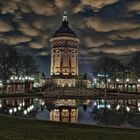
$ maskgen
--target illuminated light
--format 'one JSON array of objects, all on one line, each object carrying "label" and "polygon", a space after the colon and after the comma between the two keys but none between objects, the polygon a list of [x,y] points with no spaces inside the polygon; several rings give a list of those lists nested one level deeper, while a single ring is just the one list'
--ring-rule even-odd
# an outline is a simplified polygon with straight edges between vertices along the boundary
[{"label": "illuminated light", "polygon": [[22,80],[22,77],[19,77],[19,80]]},{"label": "illuminated light", "polygon": [[10,80],[14,80],[14,77],[12,76],[11,75]]},{"label": "illuminated light", "polygon": [[35,79],[33,77],[29,77],[29,80],[34,81]]},{"label": "illuminated light", "polygon": [[33,111],[34,106],[32,105],[28,107],[27,110],[29,113],[32,109]]},{"label": "illuminated light", "polygon": [[0,109],[2,106],[2,104],[0,104]]},{"label": "illuminated light", "polygon": [[36,82],[33,84],[33,87],[40,87],[42,85],[40,83]]},{"label": "illuminated light", "polygon": [[[101,105],[97,105],[98,110],[99,109],[102,108],[105,108],[105,104],[99,104]],[[106,108],[110,109],[112,107],[110,106],[112,105],[108,104],[107,103]]]},{"label": "illuminated light", "polygon": [[27,112],[30,112],[31,111],[29,106],[27,109]]},{"label": "illuminated light", "polygon": [[53,110],[57,112],[60,110],[58,109]]},{"label": "illuminated light", "polygon": [[0,87],[4,86],[3,85],[1,81],[0,82]]},{"label": "illuminated light", "polygon": [[22,104],[22,103],[20,103],[19,105],[21,108]]},{"label": "illuminated light", "polygon": [[22,105],[25,106],[25,102],[23,102]]},{"label": "illuminated light", "polygon": [[116,108],[116,110],[119,110],[120,109],[120,105],[117,105]]},{"label": "illuminated light", "polygon": [[127,105],[126,109],[128,113],[130,110],[130,109]]},{"label": "illuminated light", "polygon": [[117,82],[121,81],[117,78],[116,81]]},{"label": "illuminated light", "polygon": [[38,101],[38,98],[34,99],[37,101]]},{"label": "illuminated light", "polygon": [[94,102],[94,106],[98,105],[96,104],[98,103]]},{"label": "illuminated light", "polygon": [[106,101],[102,99],[101,102],[104,103]]},{"label": "illuminated light", "polygon": [[17,108],[14,108],[13,111],[16,112],[17,112]]},{"label": "illuminated light", "polygon": [[137,87],[140,87],[140,84],[138,84]]},{"label": "illuminated light", "polygon": [[17,78],[19,77],[15,77],[15,80],[19,79]]},{"label": "illuminated light", "polygon": [[138,79],[138,82],[140,82],[140,79]]},{"label": "illuminated light", "polygon": [[108,77],[109,75],[98,74],[97,76],[100,77]]},{"label": "illuminated light", "polygon": [[25,76],[25,80],[28,80],[28,78],[29,77]]},{"label": "illuminated light", "polygon": [[42,83],[45,83],[45,80],[42,80]]},{"label": "illuminated light", "polygon": [[140,111],[140,107],[138,107],[138,111]]},{"label": "illuminated light", "polygon": [[129,82],[129,78],[128,79],[127,77],[126,82]]},{"label": "illuminated light", "polygon": [[105,105],[101,104],[103,105],[97,105],[97,107],[98,109],[103,108],[105,108]]},{"label": "illuminated light", "polygon": [[31,106],[28,107],[30,111],[32,110]]},{"label": "illuminated light", "polygon": [[20,105],[18,108],[19,112],[21,109]]},{"label": "illuminated light", "polygon": [[101,82],[101,85],[104,85],[104,82]]},{"label": "illuminated light", "polygon": [[23,76],[22,80],[24,81],[25,79]]},{"label": "illuminated light", "polygon": [[9,113],[12,114],[13,112],[13,110],[11,109],[9,109]]},{"label": "illuminated light", "polygon": [[29,77],[29,80],[34,81],[34,78],[33,77]]},{"label": "illuminated light", "polygon": [[108,79],[108,83],[109,82],[112,80]]},{"label": "illuminated light", "polygon": [[[55,73],[55,75],[59,75],[61,73]],[[62,74],[66,75],[68,74],[64,73]]]},{"label": "illuminated light", "polygon": [[27,115],[27,110],[24,110],[24,115]]},{"label": "illuminated light", "polygon": [[31,111],[34,107],[32,104],[30,107]]},{"label": "illuminated light", "polygon": [[108,109],[111,109],[111,105],[109,103],[107,106]]},{"label": "illuminated light", "polygon": [[104,108],[104,105],[97,105],[97,107],[98,109],[103,108]]},{"label": "illuminated light", "polygon": [[45,104],[45,102],[42,102],[41,105],[44,106]]}]

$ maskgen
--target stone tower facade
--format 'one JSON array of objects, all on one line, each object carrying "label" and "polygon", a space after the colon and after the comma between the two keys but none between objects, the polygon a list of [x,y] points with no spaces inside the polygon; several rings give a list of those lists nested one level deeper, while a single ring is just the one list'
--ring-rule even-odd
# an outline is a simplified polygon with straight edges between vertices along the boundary
[{"label": "stone tower facade", "polygon": [[69,26],[68,18],[67,17],[66,12],[64,12],[62,23],[59,29],[54,33],[50,39],[51,47],[51,65],[50,72],[51,78],[48,80],[47,80],[45,84],[49,84],[53,85],[57,87],[87,87],[88,83],[88,80],[83,77],[80,77],[78,71],[78,52],[79,44],[80,40],[78,38],[76,34]]},{"label": "stone tower facade", "polygon": [[78,76],[78,55],[79,39],[78,39],[76,34],[75,33],[69,26],[67,16],[65,11],[63,18],[62,24],[60,28],[55,32],[50,40],[52,46],[51,51],[51,76],[55,78],[70,79],[76,79]]}]

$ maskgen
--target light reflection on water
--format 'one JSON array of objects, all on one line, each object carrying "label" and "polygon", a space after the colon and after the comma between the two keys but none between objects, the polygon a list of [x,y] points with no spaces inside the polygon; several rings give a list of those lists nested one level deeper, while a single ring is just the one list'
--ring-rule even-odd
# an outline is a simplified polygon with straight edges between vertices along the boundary
[{"label": "light reflection on water", "polygon": [[104,100],[96,100],[92,101],[88,100],[68,100],[70,99],[64,100],[55,100],[49,101],[45,99],[40,99],[36,98],[34,99],[20,99],[12,100],[14,99],[4,100],[0,100],[0,113],[12,116],[20,117],[35,118],[40,120],[68,122],[75,123],[89,124],[92,125],[98,124],[126,126],[136,126],[140,127],[140,119],[139,106],[136,106],[136,103],[140,104],[139,99],[138,101],[132,100],[132,102],[128,101],[116,101],[110,100],[105,102]]},{"label": "light reflection on water", "polygon": [[[78,122],[76,123],[89,124],[95,124],[90,114],[91,113],[91,109],[89,106],[86,111],[84,111],[82,106],[79,106],[78,109]],[[43,111],[39,110],[37,113],[36,118],[40,120],[48,120],[49,122],[50,118],[50,113],[48,109],[44,109]]]}]

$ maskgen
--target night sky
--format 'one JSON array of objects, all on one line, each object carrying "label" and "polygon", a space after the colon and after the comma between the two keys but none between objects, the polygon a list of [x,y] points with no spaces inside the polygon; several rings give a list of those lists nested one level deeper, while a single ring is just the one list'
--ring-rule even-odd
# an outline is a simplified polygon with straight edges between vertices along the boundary
[{"label": "night sky", "polygon": [[52,34],[60,27],[62,20],[63,12],[67,9],[69,23],[70,27],[76,32],[78,36],[81,41],[79,51],[79,69],[81,73],[85,72],[92,73],[92,63],[97,61],[98,58],[102,56],[111,56],[124,61],[125,62],[131,58],[136,52],[140,51],[140,0],[0,0],[0,41],[12,46],[16,46],[21,51],[33,55],[37,61],[40,70],[44,72],[49,76],[50,70],[50,48],[51,48],[49,40]]}]

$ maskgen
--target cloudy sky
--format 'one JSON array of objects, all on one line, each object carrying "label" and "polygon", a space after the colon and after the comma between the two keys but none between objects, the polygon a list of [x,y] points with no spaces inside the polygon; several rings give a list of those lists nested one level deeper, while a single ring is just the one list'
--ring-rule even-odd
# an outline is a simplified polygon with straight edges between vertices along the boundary
[{"label": "cloudy sky", "polygon": [[83,68],[81,72],[85,71],[89,72],[92,71],[91,64],[96,61],[99,57],[104,56],[111,56],[115,57],[119,59],[126,59],[134,54],[135,52],[140,51],[140,0],[0,0],[0,41],[12,46],[15,46],[25,53],[32,54],[36,59],[39,66],[40,70],[48,74],[49,76],[50,64],[50,44],[49,39],[56,29],[60,26],[64,10],[67,10],[68,14],[69,23],[71,27],[77,34],[80,40],[81,40],[79,52],[79,65],[80,69]]}]

